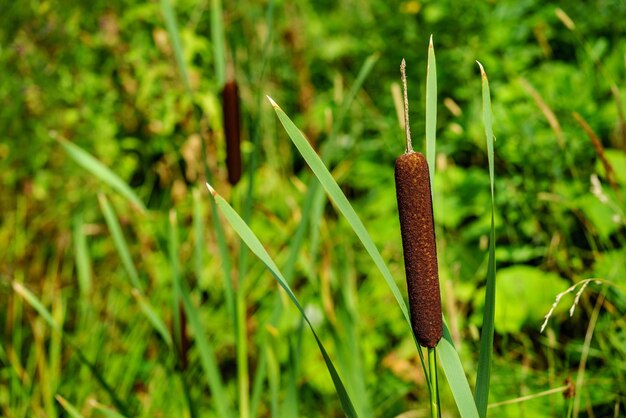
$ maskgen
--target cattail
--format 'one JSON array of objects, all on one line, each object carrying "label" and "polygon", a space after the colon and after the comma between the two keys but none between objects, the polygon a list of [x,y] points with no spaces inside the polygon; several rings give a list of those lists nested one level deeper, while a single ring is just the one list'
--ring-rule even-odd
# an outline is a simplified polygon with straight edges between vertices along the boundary
[{"label": "cattail", "polygon": [[[412,151],[408,126],[408,106],[406,96],[406,81],[403,73],[403,81],[405,85],[405,126],[407,137],[407,151],[395,161],[395,180],[403,249],[411,319],[413,331],[420,345],[431,348],[435,347],[442,336],[442,315],[438,273],[437,257],[428,162],[422,153]],[[402,69],[404,74],[404,59]]]},{"label": "cattail", "polygon": [[240,180],[242,171],[242,165],[240,145],[240,124],[239,95],[237,83],[233,80],[230,80],[225,83],[222,93],[224,128],[226,144],[226,164],[228,172],[228,180],[231,185],[235,185]]}]

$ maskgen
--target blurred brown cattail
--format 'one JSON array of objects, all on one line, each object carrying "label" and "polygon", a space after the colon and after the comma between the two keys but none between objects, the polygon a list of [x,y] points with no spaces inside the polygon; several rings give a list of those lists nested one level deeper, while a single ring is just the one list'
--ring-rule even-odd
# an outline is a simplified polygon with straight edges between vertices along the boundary
[{"label": "blurred brown cattail", "polygon": [[420,345],[431,348],[435,347],[442,336],[442,315],[438,273],[437,256],[428,164],[423,154],[410,151],[396,159],[395,170],[395,180],[408,291],[411,321],[414,333]]},{"label": "blurred brown cattail", "polygon": [[226,146],[226,162],[228,173],[228,180],[231,185],[237,184],[241,177],[242,169],[242,165],[240,143],[240,120],[239,95],[237,83],[233,80],[230,80],[225,83],[222,93],[223,117]]}]

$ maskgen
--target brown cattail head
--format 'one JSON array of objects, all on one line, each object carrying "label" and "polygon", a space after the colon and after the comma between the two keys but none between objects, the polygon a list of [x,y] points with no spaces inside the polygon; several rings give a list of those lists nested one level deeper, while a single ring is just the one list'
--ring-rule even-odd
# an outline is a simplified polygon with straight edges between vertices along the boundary
[{"label": "brown cattail head", "polygon": [[411,321],[414,333],[420,345],[431,348],[436,346],[442,335],[442,314],[439,284],[436,246],[428,164],[424,155],[418,152],[410,152],[398,157],[395,166],[395,179],[408,291]]},{"label": "brown cattail head", "polygon": [[234,185],[240,180],[242,171],[242,165],[240,145],[240,121],[239,98],[238,87],[236,81],[230,80],[225,83],[222,93],[223,114],[224,122],[224,129],[226,144],[226,162],[228,173],[229,184]]}]

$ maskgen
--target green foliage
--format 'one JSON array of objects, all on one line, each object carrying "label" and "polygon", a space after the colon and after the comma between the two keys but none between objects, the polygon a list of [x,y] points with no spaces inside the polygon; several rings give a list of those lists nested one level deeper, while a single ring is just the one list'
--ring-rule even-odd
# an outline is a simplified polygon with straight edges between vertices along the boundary
[{"label": "green foliage", "polygon": [[[398,301],[403,296],[402,258],[391,168],[404,143],[390,86],[399,82],[398,65],[406,57],[415,148],[424,146],[428,38],[432,33],[437,47],[436,169],[433,188],[443,302],[448,328],[439,350],[441,366],[454,365],[448,381],[465,387],[450,392],[442,374],[441,405],[445,414],[464,402],[470,407],[477,373],[491,232],[489,153],[485,138],[476,59],[488,69],[497,139],[494,162],[496,259],[495,347],[488,394],[490,404],[560,388],[567,376],[584,383],[575,394],[590,416],[625,414],[626,274],[625,81],[626,5],[620,0],[582,2],[498,1],[367,1],[356,6],[350,1],[98,1],[86,2],[21,1],[4,4],[0,20],[0,124],[4,138],[0,142],[0,239],[6,244],[0,260],[0,368],[0,416],[223,416],[337,416],[342,406],[314,337],[303,329],[299,313],[276,284],[229,228],[223,228],[214,202],[195,191],[208,179],[270,251],[317,333],[359,416],[396,416],[411,410],[425,411],[428,386]],[[346,220],[335,210],[265,101],[266,93],[275,98],[308,139],[367,231],[384,265],[386,282]],[[236,188],[227,187],[220,90],[231,69],[241,91],[245,176]],[[486,410],[490,416],[563,416],[571,403],[558,392]],[[558,294],[587,278],[597,278],[581,294],[572,317],[568,313],[576,295],[563,296],[542,335],[538,329]],[[579,113],[604,146],[598,152],[571,112]],[[177,224],[170,226],[169,211],[177,212]]]}]

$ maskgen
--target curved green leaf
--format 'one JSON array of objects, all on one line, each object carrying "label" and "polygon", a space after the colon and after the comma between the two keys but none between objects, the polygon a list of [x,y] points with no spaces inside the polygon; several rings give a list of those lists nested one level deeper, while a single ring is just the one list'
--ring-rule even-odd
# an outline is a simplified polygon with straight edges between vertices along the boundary
[{"label": "curved green leaf", "polygon": [[288,296],[297,308],[311,330],[326,364],[341,402],[345,414],[349,417],[357,417],[353,404],[339,375],[323,344],[319,338],[314,328],[300,303],[291,289],[285,278],[275,263],[254,233],[232,207],[207,184],[217,206],[230,224],[250,250],[259,258],[274,277],[280,286],[284,289]]},{"label": "curved green leaf", "polygon": [[102,163],[90,154],[78,146],[66,140],[59,139],[58,141],[72,159],[81,166],[103,182],[107,184],[123,196],[142,211],[145,211],[145,206],[130,187],[112,171]]}]

